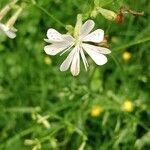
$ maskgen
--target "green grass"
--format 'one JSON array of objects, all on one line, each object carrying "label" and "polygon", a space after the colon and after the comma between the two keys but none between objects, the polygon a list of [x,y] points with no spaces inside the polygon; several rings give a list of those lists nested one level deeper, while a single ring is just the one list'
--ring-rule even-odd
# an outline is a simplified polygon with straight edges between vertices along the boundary
[{"label": "green grass", "polygon": [[[49,65],[45,63],[46,54],[43,49],[46,44],[43,39],[46,37],[46,32],[48,28],[52,27],[63,33],[67,32],[63,26],[70,24],[74,26],[77,13],[86,13],[93,8],[93,1],[73,0],[38,0],[35,6],[30,0],[15,25],[18,30],[17,36],[14,40],[8,39],[5,35],[0,33],[0,150],[31,150],[37,143],[41,143],[41,150],[82,150],[82,145],[85,150],[108,150],[112,149],[117,150],[150,150],[150,88],[149,84],[150,80],[150,43],[149,45],[150,38],[149,33],[150,33],[149,10],[150,3],[146,0],[139,1],[117,0],[112,3],[106,5],[103,7],[116,11],[123,5],[127,5],[134,10],[139,11],[144,11],[145,15],[141,17],[137,17],[127,14],[125,16],[125,20],[123,24],[119,24],[107,20],[99,15],[93,20],[97,23],[95,28],[100,28],[104,29],[109,38],[109,44],[112,52],[108,57],[108,63],[103,66],[96,66],[89,57],[90,67],[87,73],[82,64],[81,69],[81,74],[77,77],[73,77],[69,72],[59,72],[59,66],[66,56],[48,56],[51,62]],[[37,122],[37,117],[38,113],[42,116],[48,116],[48,121],[50,124],[50,128],[45,128],[44,125]],[[91,117],[91,111],[94,106],[98,106],[104,110],[98,117]],[[129,112],[123,110],[122,106],[125,100],[131,101],[133,105],[133,111]],[[122,56],[125,51],[131,52],[131,58],[127,63],[123,60]],[[27,145],[23,142],[28,139],[36,141],[33,145]],[[6,4],[6,0],[1,0],[0,4],[0,8]]]}]

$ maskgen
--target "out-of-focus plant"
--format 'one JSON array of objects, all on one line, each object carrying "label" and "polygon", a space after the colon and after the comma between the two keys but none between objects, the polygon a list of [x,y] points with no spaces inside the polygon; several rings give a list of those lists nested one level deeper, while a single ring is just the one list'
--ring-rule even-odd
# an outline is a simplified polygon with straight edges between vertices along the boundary
[{"label": "out-of-focus plant", "polygon": [[[0,32],[0,124],[0,149],[14,150],[19,149],[31,149],[35,150],[39,149],[66,150],[64,149],[83,150],[132,149],[146,150],[150,148],[149,139],[150,126],[149,97],[149,43],[150,39],[149,34],[150,28],[148,20],[148,16],[149,10],[148,5],[148,1],[140,1],[136,2],[119,0],[98,0],[92,1],[88,0],[84,2],[81,0],[67,0],[63,1],[59,0],[20,0],[4,15],[5,6],[10,6],[9,1],[1,0],[0,6],[3,15],[1,23],[5,24],[19,9],[23,9],[19,17],[14,17],[15,26],[18,30],[16,38],[12,40]],[[88,43],[96,47],[103,47],[111,50],[111,54],[108,56],[109,62],[102,67],[96,67],[90,58],[86,57],[90,67],[88,73],[81,69],[79,78],[74,78],[67,72],[61,74],[57,67],[62,61],[62,57],[49,57],[43,51],[45,44],[44,39],[47,28],[55,28],[62,33],[66,33],[73,36],[75,30],[80,29],[72,27],[76,20],[76,16],[82,13],[82,21],[85,22],[89,19],[93,19],[97,28],[101,27],[106,32],[102,43]],[[75,34],[77,38],[79,34]],[[81,68],[84,67],[82,63]]]}]

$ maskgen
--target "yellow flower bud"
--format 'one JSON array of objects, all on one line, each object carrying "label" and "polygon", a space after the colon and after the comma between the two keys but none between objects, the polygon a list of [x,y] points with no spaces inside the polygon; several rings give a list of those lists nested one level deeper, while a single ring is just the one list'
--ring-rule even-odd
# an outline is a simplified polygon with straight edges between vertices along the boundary
[{"label": "yellow flower bud", "polygon": [[98,12],[99,10],[99,14],[100,12],[102,16],[111,21],[112,21],[116,20],[117,16],[118,15],[114,12],[110,10],[109,10],[99,7]]},{"label": "yellow flower bud", "polygon": [[132,112],[133,110],[133,103],[131,101],[127,100],[123,102],[125,103],[122,104],[122,107],[123,111],[128,112]]},{"label": "yellow flower bud", "polygon": [[93,107],[90,114],[91,114],[92,117],[96,117],[101,116],[99,115],[103,112],[103,108],[99,106],[93,106]]},{"label": "yellow flower bud", "polygon": [[44,58],[44,61],[46,65],[50,65],[52,62],[51,58],[47,56]]},{"label": "yellow flower bud", "polygon": [[131,53],[126,51],[125,51],[122,56],[123,60],[125,61],[129,61],[131,57]]}]

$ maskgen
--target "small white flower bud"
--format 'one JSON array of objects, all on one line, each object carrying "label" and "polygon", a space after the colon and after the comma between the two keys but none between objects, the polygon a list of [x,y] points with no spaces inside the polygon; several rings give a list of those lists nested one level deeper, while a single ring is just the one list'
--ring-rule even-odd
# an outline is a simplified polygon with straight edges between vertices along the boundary
[{"label": "small white flower bud", "polygon": [[70,35],[73,35],[74,31],[74,27],[71,25],[66,25],[66,29]]},{"label": "small white flower bud", "polygon": [[9,5],[6,5],[0,12],[0,20],[2,20],[6,14],[7,14],[10,9]]},{"label": "small white flower bud", "polygon": [[77,38],[79,37],[80,32],[82,25],[82,15],[80,14],[77,15],[77,20],[74,31],[74,37]]},{"label": "small white flower bud", "polygon": [[25,145],[31,145],[35,144],[35,141],[30,139],[26,139],[24,142]]},{"label": "small white flower bud", "polygon": [[18,17],[22,11],[22,9],[23,8],[19,7],[12,17],[7,21],[6,26],[9,28],[11,28],[15,23]]},{"label": "small white flower bud", "polygon": [[42,124],[43,124],[44,127],[48,129],[50,128],[50,124],[47,119],[50,117],[48,116],[42,116],[38,114],[37,117],[37,123]]},{"label": "small white flower bud", "polygon": [[18,1],[16,0],[14,0],[2,8],[2,10],[0,12],[0,20],[4,19],[3,18],[4,16],[5,18],[5,16],[9,11],[13,5]]},{"label": "small white flower bud", "polygon": [[39,143],[33,147],[32,150],[41,150],[41,144]]},{"label": "small white flower bud", "polygon": [[99,7],[98,12],[99,10],[99,14],[100,12],[102,16],[111,21],[112,21],[116,20],[117,16],[118,15],[114,12],[110,10],[109,10]]}]

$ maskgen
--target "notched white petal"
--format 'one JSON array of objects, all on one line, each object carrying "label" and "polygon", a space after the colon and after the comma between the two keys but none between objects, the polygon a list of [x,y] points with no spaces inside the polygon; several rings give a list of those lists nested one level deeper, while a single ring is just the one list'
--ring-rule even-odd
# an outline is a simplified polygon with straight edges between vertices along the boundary
[{"label": "notched white petal", "polygon": [[71,72],[73,76],[77,76],[80,72],[80,59],[79,50],[77,47],[77,50],[76,50],[74,55],[73,58],[71,66]]},{"label": "notched white petal", "polygon": [[96,52],[103,54],[110,54],[111,52],[108,48],[96,46],[89,44],[87,44],[83,43],[82,45],[85,50],[89,49]]},{"label": "notched white petal", "polygon": [[99,43],[103,41],[104,37],[104,31],[102,29],[98,29],[93,32],[89,34],[85,37],[82,39],[82,41],[89,42]]},{"label": "notched white petal", "polygon": [[94,21],[92,20],[87,20],[82,26],[81,31],[80,35],[81,33],[81,38],[85,37],[86,36],[91,32],[95,25]]},{"label": "notched white petal", "polygon": [[62,36],[59,32],[52,28],[50,28],[49,30],[48,28],[47,35],[48,39],[53,42],[59,42],[63,41],[63,37]]},{"label": "notched white petal", "polygon": [[64,71],[68,70],[70,66],[75,52],[75,47],[69,54],[62,64],[61,63],[60,70],[60,71]]},{"label": "notched white petal", "polygon": [[84,49],[93,60],[97,65],[105,65],[103,64],[107,63],[107,57],[104,55],[94,50],[90,49],[83,45],[83,47]]},{"label": "notched white petal", "polygon": [[14,39],[16,37],[16,33],[14,33],[14,32],[10,30],[5,32],[8,37],[12,39]]},{"label": "notched white petal", "polygon": [[55,44],[48,45],[44,47],[44,52],[45,50],[46,54],[51,55],[55,55],[68,48],[70,45],[69,45],[65,43],[53,43]]}]

